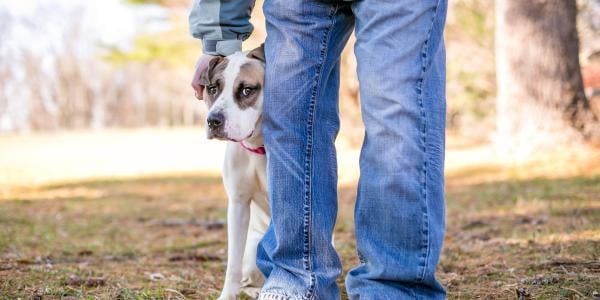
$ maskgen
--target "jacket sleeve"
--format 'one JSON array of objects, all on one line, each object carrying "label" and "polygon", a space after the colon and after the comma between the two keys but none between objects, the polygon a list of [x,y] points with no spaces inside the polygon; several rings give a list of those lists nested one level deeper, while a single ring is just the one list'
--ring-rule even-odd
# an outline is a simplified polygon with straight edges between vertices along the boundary
[{"label": "jacket sleeve", "polygon": [[192,9],[189,18],[189,24],[191,33],[194,37],[202,40],[204,54],[221,55],[225,56],[241,50],[242,41],[248,38],[253,31],[253,27],[250,21],[250,16],[255,0],[194,0]]}]

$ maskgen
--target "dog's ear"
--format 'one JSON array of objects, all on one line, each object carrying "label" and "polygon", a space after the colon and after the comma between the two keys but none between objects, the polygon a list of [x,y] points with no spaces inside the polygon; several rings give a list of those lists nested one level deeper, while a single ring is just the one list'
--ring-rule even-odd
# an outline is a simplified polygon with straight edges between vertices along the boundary
[{"label": "dog's ear", "polygon": [[200,84],[204,86],[206,86],[210,84],[210,75],[218,64],[223,61],[224,58],[221,56],[216,56],[210,60],[208,66],[201,75],[200,78]]},{"label": "dog's ear", "polygon": [[260,44],[262,45],[250,51],[247,55],[248,58],[256,59],[264,63],[265,63],[265,57],[264,48],[264,44]]}]

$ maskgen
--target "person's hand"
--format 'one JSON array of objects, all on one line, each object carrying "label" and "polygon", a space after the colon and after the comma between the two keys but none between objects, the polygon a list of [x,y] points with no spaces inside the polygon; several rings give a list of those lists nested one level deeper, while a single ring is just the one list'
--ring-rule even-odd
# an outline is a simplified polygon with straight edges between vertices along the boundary
[{"label": "person's hand", "polygon": [[211,59],[215,57],[215,56],[204,54],[201,55],[196,64],[195,71],[192,80],[191,85],[195,92],[195,97],[200,100],[202,100],[203,96],[204,87],[200,81],[201,75],[207,68]]}]

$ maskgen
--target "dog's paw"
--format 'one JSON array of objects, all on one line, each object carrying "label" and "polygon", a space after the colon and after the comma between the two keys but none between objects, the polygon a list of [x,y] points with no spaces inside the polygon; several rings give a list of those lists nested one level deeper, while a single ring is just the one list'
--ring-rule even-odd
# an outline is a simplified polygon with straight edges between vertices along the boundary
[{"label": "dog's paw", "polygon": [[252,299],[257,299],[260,293],[261,289],[262,288],[254,287],[244,287],[242,288],[241,289],[241,293],[245,294],[248,297]]},{"label": "dog's paw", "polygon": [[226,292],[222,292],[220,296],[216,299],[219,300],[236,300],[237,298],[237,297],[236,293]]}]

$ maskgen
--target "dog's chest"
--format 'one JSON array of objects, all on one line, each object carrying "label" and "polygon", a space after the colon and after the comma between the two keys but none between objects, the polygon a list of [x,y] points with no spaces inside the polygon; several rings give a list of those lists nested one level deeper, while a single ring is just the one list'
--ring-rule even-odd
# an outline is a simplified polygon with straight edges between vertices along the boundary
[{"label": "dog's chest", "polygon": [[251,194],[255,197],[261,196],[266,197],[266,156],[254,153],[247,150],[235,143],[228,143],[225,155],[224,167],[223,172],[225,186],[228,192],[238,193]]}]

